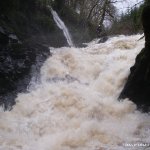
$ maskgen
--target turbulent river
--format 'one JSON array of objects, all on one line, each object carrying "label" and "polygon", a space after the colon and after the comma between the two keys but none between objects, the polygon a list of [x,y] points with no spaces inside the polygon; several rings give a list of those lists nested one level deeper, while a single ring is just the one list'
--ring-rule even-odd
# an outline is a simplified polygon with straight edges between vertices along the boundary
[{"label": "turbulent river", "polygon": [[134,36],[122,36],[110,38],[106,43],[101,43],[99,44],[95,41],[88,43],[86,48],[76,48],[70,47],[56,48],[50,48],[53,55],[46,60],[41,69],[39,82],[35,83],[31,83],[29,87],[28,93],[19,93],[16,99],[17,102],[12,111],[6,112],[0,111],[0,150],[124,150],[128,149],[137,150],[150,149],[148,148],[150,140],[150,116],[136,110],[136,105],[127,99],[120,101],[117,100],[119,94],[129,74],[129,69],[134,63],[136,56],[144,46],[144,40],[137,41],[142,35],[136,35]]}]

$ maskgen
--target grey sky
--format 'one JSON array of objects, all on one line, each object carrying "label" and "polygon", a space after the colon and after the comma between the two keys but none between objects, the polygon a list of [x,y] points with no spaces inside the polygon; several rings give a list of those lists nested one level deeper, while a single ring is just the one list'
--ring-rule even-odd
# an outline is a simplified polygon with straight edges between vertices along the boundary
[{"label": "grey sky", "polygon": [[130,8],[136,4],[142,1],[143,0],[121,0],[123,1],[119,0],[120,1],[122,2],[117,2],[115,5],[117,8],[119,12],[120,15],[122,13],[123,11],[123,13],[127,11],[128,8]]}]

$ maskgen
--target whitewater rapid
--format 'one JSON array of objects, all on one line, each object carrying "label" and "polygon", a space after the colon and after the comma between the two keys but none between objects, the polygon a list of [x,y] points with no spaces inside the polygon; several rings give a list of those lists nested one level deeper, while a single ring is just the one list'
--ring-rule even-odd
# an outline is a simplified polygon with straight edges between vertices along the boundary
[{"label": "whitewater rapid", "polygon": [[33,83],[30,85],[28,93],[19,93],[16,99],[17,102],[12,111],[6,112],[0,111],[0,150],[124,150],[128,149],[137,150],[141,150],[147,147],[145,147],[137,144],[146,144],[150,143],[150,117],[148,114],[144,114],[136,110],[136,105],[127,99],[122,101],[117,100],[119,94],[129,74],[129,69],[134,63],[136,56],[144,46],[144,40],[136,41],[142,36],[138,35],[133,36],[122,36],[110,38],[107,42],[98,44],[96,40],[88,44],[86,48],[70,48],[66,47],[60,48],[50,48],[53,55],[46,60],[41,69],[41,77],[38,83]]}]

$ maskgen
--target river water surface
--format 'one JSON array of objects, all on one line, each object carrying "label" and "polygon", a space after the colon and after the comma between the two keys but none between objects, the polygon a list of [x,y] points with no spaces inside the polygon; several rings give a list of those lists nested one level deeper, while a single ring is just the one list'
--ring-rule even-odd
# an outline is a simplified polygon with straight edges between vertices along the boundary
[{"label": "river water surface", "polygon": [[124,150],[128,149],[137,150],[143,149],[147,147],[150,141],[150,117],[148,114],[144,114],[136,110],[136,105],[127,99],[120,101],[117,100],[118,96],[124,85],[129,73],[129,69],[134,63],[136,56],[144,46],[144,40],[137,41],[142,35],[137,35],[133,36],[122,36],[110,38],[107,42],[98,44],[94,41],[88,44],[87,48],[70,48],[66,47],[60,48],[51,48],[53,55],[46,60],[41,69],[40,77],[38,83],[31,82],[28,93],[19,93],[16,99],[17,102],[12,111],[6,112],[0,111],[0,150]]}]

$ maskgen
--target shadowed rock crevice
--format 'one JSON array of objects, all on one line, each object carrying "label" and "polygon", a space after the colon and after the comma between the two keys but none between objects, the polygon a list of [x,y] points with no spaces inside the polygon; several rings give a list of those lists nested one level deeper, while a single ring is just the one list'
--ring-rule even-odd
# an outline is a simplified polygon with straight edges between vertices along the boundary
[{"label": "shadowed rock crevice", "polygon": [[121,99],[128,98],[138,105],[137,106],[137,107],[144,112],[148,112],[150,109],[150,22],[149,18],[150,14],[150,6],[148,5],[143,8],[142,18],[142,22],[144,30],[145,40],[145,48],[143,48],[141,52],[137,55],[134,66],[130,68],[130,74],[126,83],[119,97]]}]

